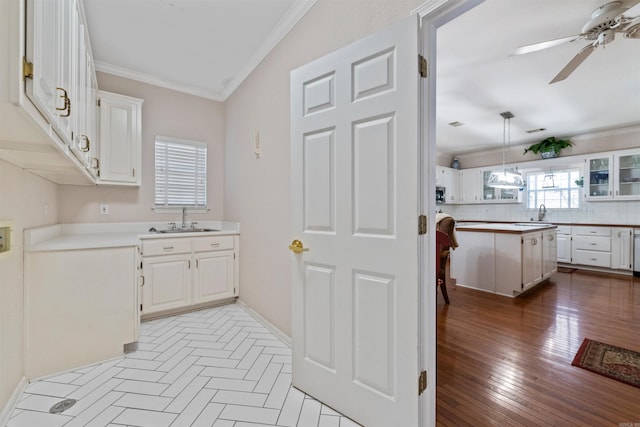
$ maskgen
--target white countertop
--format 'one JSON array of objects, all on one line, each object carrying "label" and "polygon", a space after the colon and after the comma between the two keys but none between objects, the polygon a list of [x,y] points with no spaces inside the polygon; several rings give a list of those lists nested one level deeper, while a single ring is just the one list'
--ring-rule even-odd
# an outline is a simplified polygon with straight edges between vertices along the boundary
[{"label": "white countertop", "polygon": [[199,221],[197,227],[215,229],[221,231],[209,232],[167,233],[148,232],[151,227],[161,230],[169,228],[166,222],[111,223],[58,224],[24,230],[24,250],[28,252],[35,251],[72,250],[96,248],[138,246],[142,239],[177,238],[182,238],[215,235],[232,235],[239,234],[239,223],[224,221]]},{"label": "white countertop", "polygon": [[552,224],[544,223],[494,223],[472,224],[468,223],[468,224],[456,226],[456,231],[466,231],[489,232],[493,232],[514,233],[521,234],[549,229],[554,229],[558,227]]}]

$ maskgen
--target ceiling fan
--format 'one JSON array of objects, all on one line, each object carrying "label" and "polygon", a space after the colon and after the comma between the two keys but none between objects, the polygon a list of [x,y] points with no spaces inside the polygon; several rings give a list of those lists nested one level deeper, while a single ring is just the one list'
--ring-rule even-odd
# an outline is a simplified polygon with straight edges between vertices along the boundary
[{"label": "ceiling fan", "polygon": [[623,33],[624,37],[640,39],[640,1],[630,8],[624,7],[622,1],[613,1],[600,6],[592,12],[590,18],[583,27],[580,34],[519,47],[512,51],[509,56],[525,54],[580,40],[587,40],[592,42],[580,50],[550,82],[550,84],[566,79],[598,46],[603,46],[613,41],[616,33]]}]

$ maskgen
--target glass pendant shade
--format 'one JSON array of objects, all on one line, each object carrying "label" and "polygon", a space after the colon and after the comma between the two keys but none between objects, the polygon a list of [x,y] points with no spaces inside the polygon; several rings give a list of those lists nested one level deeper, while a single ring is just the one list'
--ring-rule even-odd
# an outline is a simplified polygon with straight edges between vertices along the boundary
[{"label": "glass pendant shade", "polygon": [[556,188],[555,181],[555,176],[551,173],[545,175],[543,179],[542,188]]},{"label": "glass pendant shade", "polygon": [[487,184],[489,187],[505,189],[519,189],[524,187],[524,182],[522,176],[519,172],[512,172],[505,170],[500,171],[493,171],[491,174]]},{"label": "glass pendant shade", "polygon": [[508,111],[499,114],[503,117],[503,148],[502,152],[503,162],[503,166],[502,170],[492,172],[486,186],[490,187],[504,189],[520,189],[524,188],[524,181],[522,175],[516,170],[515,172],[507,170],[505,166],[505,160],[507,140],[510,142],[510,119],[514,117],[512,113]]}]

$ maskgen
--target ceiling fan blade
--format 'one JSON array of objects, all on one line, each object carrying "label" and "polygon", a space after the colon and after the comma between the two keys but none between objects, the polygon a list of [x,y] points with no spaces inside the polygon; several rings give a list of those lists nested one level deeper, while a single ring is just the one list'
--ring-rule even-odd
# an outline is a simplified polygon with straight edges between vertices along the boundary
[{"label": "ceiling fan blade", "polygon": [[520,55],[529,53],[553,47],[563,44],[575,41],[582,38],[582,35],[576,35],[547,41],[524,46],[519,47],[513,50],[508,56]]},{"label": "ceiling fan blade", "polygon": [[565,79],[593,52],[596,49],[597,45],[596,43],[588,45],[579,51],[567,64],[553,79],[549,84],[552,84]]}]

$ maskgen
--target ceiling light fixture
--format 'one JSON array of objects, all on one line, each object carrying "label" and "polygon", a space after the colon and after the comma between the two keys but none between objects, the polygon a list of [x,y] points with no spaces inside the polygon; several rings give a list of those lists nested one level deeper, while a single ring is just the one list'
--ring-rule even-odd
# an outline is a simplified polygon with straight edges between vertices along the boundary
[{"label": "ceiling light fixture", "polygon": [[503,163],[503,168],[499,171],[493,171],[491,174],[487,184],[489,187],[505,189],[520,189],[524,187],[524,182],[521,174],[515,168],[515,171],[506,169],[505,163],[507,140],[510,144],[510,119],[514,117],[512,113],[508,111],[499,114],[503,117],[503,147],[502,151]]}]

